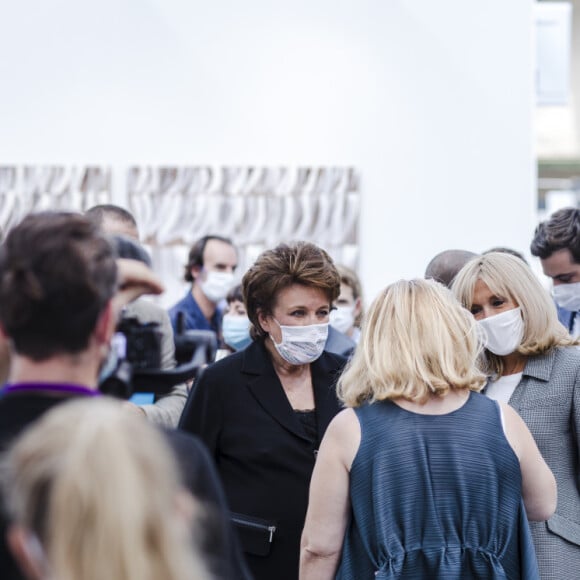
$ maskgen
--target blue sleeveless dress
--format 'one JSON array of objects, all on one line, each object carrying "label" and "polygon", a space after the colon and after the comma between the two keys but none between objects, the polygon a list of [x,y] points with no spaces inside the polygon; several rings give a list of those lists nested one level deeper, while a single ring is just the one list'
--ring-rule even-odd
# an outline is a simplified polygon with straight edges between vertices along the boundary
[{"label": "blue sleeveless dress", "polygon": [[374,403],[355,409],[361,428],[361,443],[350,472],[350,494],[352,513],[345,537],[341,562],[336,578],[342,580],[440,579],[445,580],[493,579],[534,580],[540,577],[521,494],[521,474],[518,460],[504,435],[498,403],[472,391],[462,408],[444,415],[421,415],[403,409],[388,401]]}]

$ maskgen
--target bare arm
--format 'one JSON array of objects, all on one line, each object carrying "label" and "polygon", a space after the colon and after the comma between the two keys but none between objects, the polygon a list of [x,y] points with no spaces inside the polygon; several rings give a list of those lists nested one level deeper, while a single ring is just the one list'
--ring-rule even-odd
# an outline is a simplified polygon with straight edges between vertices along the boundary
[{"label": "bare arm", "polygon": [[118,290],[116,294],[113,298],[113,304],[115,311],[118,315],[124,306],[144,294],[161,294],[164,289],[163,285],[159,279],[148,266],[136,260],[120,258],[116,260],[118,269]]},{"label": "bare arm", "polygon": [[347,409],[336,416],[329,426],[321,444],[311,482],[310,488],[309,505],[301,541],[300,580],[322,580],[334,578],[340,559],[343,541],[350,510],[349,487],[349,470],[360,443],[360,427],[354,411]]},{"label": "bare arm", "polygon": [[[152,303],[138,299],[127,305],[124,316],[137,318],[141,324],[153,322],[159,324],[158,330],[161,334],[161,369],[171,369],[175,367],[175,351],[173,330],[168,313],[162,308]],[[188,390],[186,384],[179,384],[172,387],[171,391],[158,398],[155,403],[138,407],[138,412],[144,413],[150,421],[164,427],[176,428],[188,397]]]},{"label": "bare arm", "polygon": [[557,502],[557,489],[555,479],[550,469],[544,460],[528,428],[517,412],[507,405],[501,404],[504,415],[507,439],[518,457],[522,475],[522,494],[529,521],[544,521],[551,517],[555,511]]}]

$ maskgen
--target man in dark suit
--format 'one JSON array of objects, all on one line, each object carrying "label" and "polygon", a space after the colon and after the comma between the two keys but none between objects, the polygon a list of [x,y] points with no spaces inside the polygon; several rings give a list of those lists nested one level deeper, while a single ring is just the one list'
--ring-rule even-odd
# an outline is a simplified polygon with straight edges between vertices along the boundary
[{"label": "man in dark suit", "polygon": [[[30,214],[10,232],[0,250],[0,324],[4,335],[11,339],[12,357],[9,382],[2,390],[0,398],[0,449],[4,451],[21,431],[53,406],[76,397],[98,397],[97,377],[108,348],[120,308],[143,292],[162,292],[162,287],[146,266],[136,261],[119,262],[123,269],[119,278],[113,248],[92,223],[81,215],[61,212]],[[167,439],[176,455],[184,482],[192,493],[207,507],[208,517],[203,546],[208,563],[217,577],[229,580],[248,577],[229,523],[229,512],[212,463],[202,445],[184,433],[166,432]],[[2,539],[0,543],[0,568],[3,580],[22,579]],[[0,517],[0,533],[7,526],[6,520]]]},{"label": "man in dark suit", "polygon": [[531,254],[540,258],[544,274],[552,279],[554,298],[558,307],[558,318],[574,337],[580,335],[579,313],[580,309],[580,210],[576,208],[565,208],[555,212],[550,218],[537,226],[531,245]]}]

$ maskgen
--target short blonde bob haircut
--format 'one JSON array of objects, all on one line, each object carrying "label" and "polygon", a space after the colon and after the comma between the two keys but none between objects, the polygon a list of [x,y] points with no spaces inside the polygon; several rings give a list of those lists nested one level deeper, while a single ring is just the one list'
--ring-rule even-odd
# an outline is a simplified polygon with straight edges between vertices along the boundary
[{"label": "short blonde bob haircut", "polygon": [[465,389],[480,391],[486,380],[485,375],[478,370],[476,361],[482,347],[473,317],[461,306],[448,289],[435,281],[416,279],[399,281],[389,286],[374,300],[363,322],[361,338],[353,356],[338,384],[338,396],[348,407],[356,407],[365,403],[384,400],[403,399],[419,403],[426,402],[431,395],[443,397],[451,391]]},{"label": "short blonde bob haircut", "polygon": [[[503,252],[491,252],[472,259],[459,272],[452,286],[453,293],[467,309],[471,311],[476,282],[480,280],[488,286],[491,292],[499,297],[508,298],[520,307],[524,326],[524,331],[522,341],[516,352],[526,356],[533,356],[542,354],[557,346],[569,346],[577,343],[558,320],[556,307],[549,293],[542,285],[529,266],[519,258]],[[492,375],[501,375],[503,368],[503,358],[486,350],[483,367],[486,373]]]},{"label": "short blonde bob haircut", "polygon": [[119,401],[90,399],[59,404],[30,427],[16,441],[3,462],[3,482],[11,523],[39,539],[52,577],[62,580],[187,580],[208,578],[205,568],[193,548],[190,518],[178,509],[179,504],[194,511],[193,500],[182,491],[177,468],[171,450],[159,433],[143,419],[128,413]]}]

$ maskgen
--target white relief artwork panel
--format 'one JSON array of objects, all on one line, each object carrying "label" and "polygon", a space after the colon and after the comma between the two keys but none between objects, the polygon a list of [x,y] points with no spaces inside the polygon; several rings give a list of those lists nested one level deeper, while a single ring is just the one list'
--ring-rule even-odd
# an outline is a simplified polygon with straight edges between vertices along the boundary
[{"label": "white relief artwork panel", "polygon": [[[239,277],[262,251],[279,243],[297,240],[311,241],[326,249],[336,262],[357,269],[359,253],[360,176],[353,167],[167,166],[134,165],[121,169],[104,165],[70,166],[0,166],[0,226],[4,233],[28,212],[49,209],[62,209],[82,212],[96,204],[114,203],[118,199],[125,199],[127,207],[136,218],[142,241],[152,254],[154,266],[167,285],[167,291],[161,301],[167,305],[180,298],[186,286],[180,281],[189,248],[198,238],[211,233],[231,238],[239,251]],[[121,187],[123,191],[114,191],[115,187]]]}]

